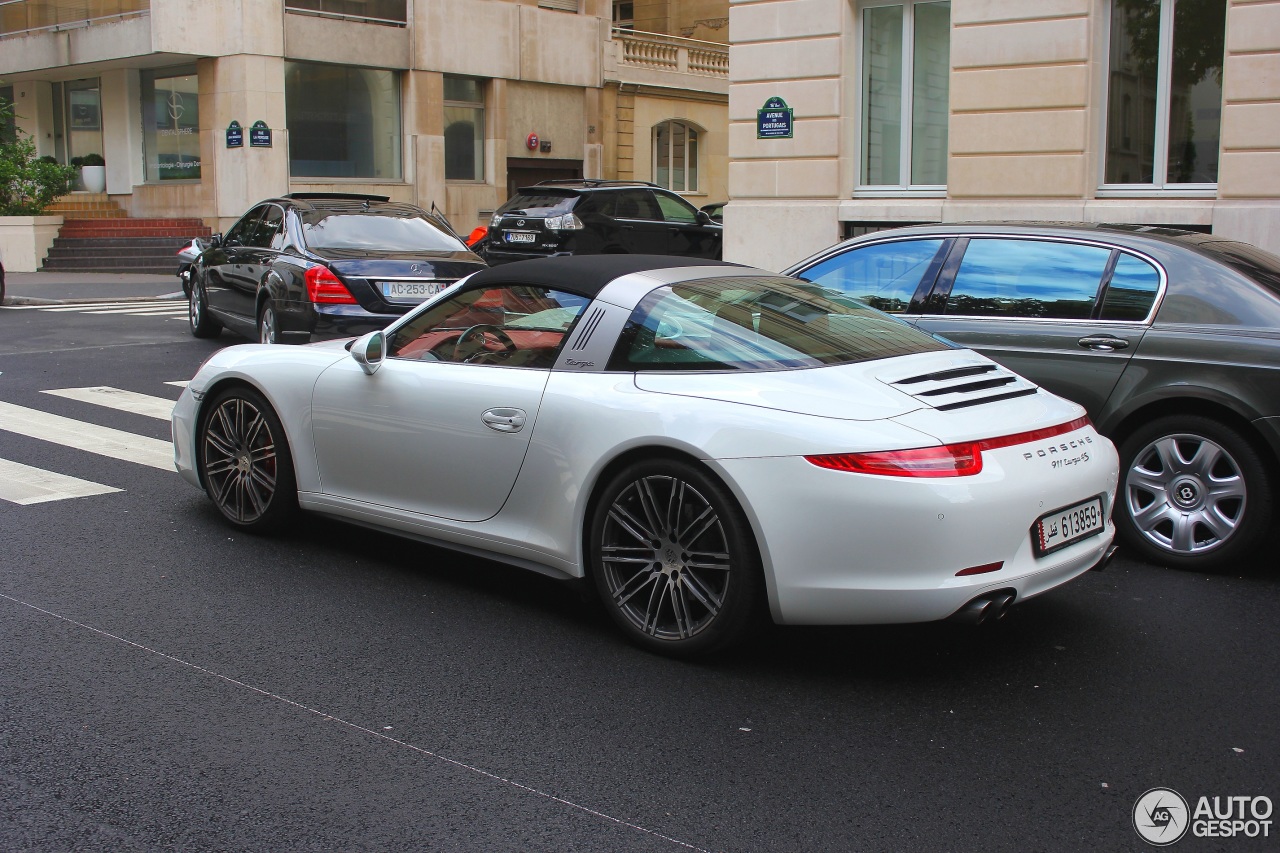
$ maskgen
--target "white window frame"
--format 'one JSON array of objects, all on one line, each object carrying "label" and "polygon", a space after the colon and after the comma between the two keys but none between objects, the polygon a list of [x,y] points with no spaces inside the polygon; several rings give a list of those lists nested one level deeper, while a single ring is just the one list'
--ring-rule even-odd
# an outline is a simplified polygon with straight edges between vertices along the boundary
[{"label": "white window frame", "polygon": [[[701,160],[705,130],[685,119],[670,118],[654,124],[651,129],[651,169],[650,174],[654,183],[658,183],[658,146],[657,141],[659,129],[666,125],[680,125],[684,127],[684,161],[685,189],[675,189],[673,177],[675,170],[669,166],[668,171],[668,185],[658,184],[663,188],[681,195],[699,195],[703,194],[699,186],[690,187],[688,179],[690,158],[689,153],[690,130],[698,136],[696,156],[692,160],[696,167],[696,175],[700,184],[702,176],[702,164]],[[676,134],[672,131],[669,135],[668,152],[668,164],[674,164],[674,141]]]},{"label": "white window frame", "polygon": [[[883,197],[903,197],[946,198],[947,185],[910,185],[913,116],[914,84],[915,6],[938,0],[869,0],[856,4],[854,33],[857,62],[857,85],[855,91],[855,111],[857,131],[855,136],[854,197],[868,198]],[[902,64],[903,91],[901,97],[899,168],[900,183],[896,185],[862,184],[862,160],[864,152],[864,119],[865,61],[862,48],[864,40],[865,11],[873,8],[902,6],[904,11],[903,29]]]},{"label": "white window frame", "polygon": [[[1108,151],[1107,146],[1111,105],[1110,100],[1110,81],[1112,50],[1112,28],[1114,0],[1106,6],[1105,40],[1106,60],[1103,77],[1104,119],[1101,123],[1100,155],[1098,165],[1098,197],[1216,197],[1218,183],[1172,183],[1165,181],[1151,183],[1105,184]],[[1168,175],[1168,159],[1172,61],[1175,0],[1160,0],[1159,51],[1157,66],[1155,126],[1156,130],[1153,152],[1153,175]]]}]

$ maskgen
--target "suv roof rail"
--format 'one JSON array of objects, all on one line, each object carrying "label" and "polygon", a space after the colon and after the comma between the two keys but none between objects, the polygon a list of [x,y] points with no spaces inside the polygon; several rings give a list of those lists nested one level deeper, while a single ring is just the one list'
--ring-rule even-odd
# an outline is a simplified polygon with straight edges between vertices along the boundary
[{"label": "suv roof rail", "polygon": [[288,194],[280,197],[286,199],[308,201],[331,200],[344,200],[378,202],[384,203],[390,201],[390,196],[354,193],[322,192],[302,192]]},{"label": "suv roof rail", "polygon": [[663,188],[659,185],[651,182],[636,180],[615,180],[575,178],[573,179],[556,179],[540,181],[536,186],[579,185],[590,187],[639,186]]}]

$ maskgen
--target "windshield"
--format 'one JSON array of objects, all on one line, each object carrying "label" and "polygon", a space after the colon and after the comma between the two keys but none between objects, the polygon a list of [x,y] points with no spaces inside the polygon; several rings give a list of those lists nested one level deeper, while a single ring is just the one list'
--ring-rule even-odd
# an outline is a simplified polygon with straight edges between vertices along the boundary
[{"label": "windshield", "polygon": [[907,324],[834,291],[781,277],[748,276],[699,280],[661,288],[650,293],[632,313],[609,367],[621,370],[769,370],[844,364],[947,349],[951,346]]},{"label": "windshield", "polygon": [[466,252],[466,246],[422,216],[389,215],[372,213],[332,213],[324,211],[315,211],[303,214],[302,225],[305,243],[310,247],[320,249],[360,250],[390,253],[433,252]]}]

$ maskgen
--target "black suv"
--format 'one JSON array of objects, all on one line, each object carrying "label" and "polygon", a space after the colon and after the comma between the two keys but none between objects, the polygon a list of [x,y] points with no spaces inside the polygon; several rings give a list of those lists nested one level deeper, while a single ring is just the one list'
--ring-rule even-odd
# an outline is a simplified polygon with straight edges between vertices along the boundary
[{"label": "black suv", "polygon": [[641,182],[578,179],[543,182],[520,190],[492,216],[484,254],[491,265],[557,255],[624,253],[685,256],[719,260],[722,252],[722,226],[675,193],[652,184]]},{"label": "black suv", "polygon": [[263,201],[247,212],[225,235],[215,235],[192,267],[190,298],[190,331],[197,337],[214,337],[224,327],[264,343],[299,343],[358,335],[384,326],[454,282],[486,266],[466,246],[441,216],[379,196],[332,193],[303,193]]}]

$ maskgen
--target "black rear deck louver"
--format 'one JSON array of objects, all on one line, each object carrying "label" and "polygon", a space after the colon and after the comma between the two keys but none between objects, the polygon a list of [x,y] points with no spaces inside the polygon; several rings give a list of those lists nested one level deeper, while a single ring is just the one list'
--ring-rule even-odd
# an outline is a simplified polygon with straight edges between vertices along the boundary
[{"label": "black rear deck louver", "polygon": [[975,364],[896,379],[881,377],[885,382],[938,410],[951,410],[1036,394],[1038,390],[1037,386],[996,364]]}]

